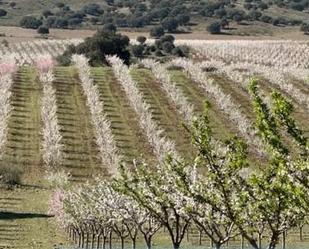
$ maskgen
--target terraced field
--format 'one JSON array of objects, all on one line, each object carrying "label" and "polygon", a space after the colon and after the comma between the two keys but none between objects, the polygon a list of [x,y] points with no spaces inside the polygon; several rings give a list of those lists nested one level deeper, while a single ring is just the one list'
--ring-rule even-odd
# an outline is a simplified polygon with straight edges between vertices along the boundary
[{"label": "terraced field", "polygon": [[[32,67],[23,66],[19,68],[14,78],[11,101],[13,107],[8,126],[8,142],[5,147],[5,154],[0,165],[8,165],[23,171],[23,184],[12,190],[1,189],[0,206],[0,248],[52,248],[56,244],[67,243],[62,232],[58,231],[54,223],[53,218],[48,215],[48,201],[51,191],[44,178],[45,172],[41,154],[42,134],[41,107],[40,100],[42,96],[42,86],[38,79],[38,72]],[[106,175],[106,166],[101,162],[88,106],[76,68],[72,67],[55,67],[54,72],[55,78],[52,85],[56,89],[57,109],[57,115],[61,131],[64,157],[61,167],[70,173],[73,185],[91,181],[96,175]],[[118,150],[129,168],[133,159],[143,158],[149,165],[154,165],[156,161],[153,149],[139,123],[138,115],[131,106],[127,95],[111,69],[107,67],[97,67],[91,69],[91,77],[98,88],[105,115],[111,124],[111,128]],[[148,69],[142,68],[132,68],[130,74],[142,96],[144,101],[150,106],[150,111],[155,122],[163,132],[162,136],[166,137],[175,143],[175,147],[182,157],[189,159],[194,155],[195,151],[190,142],[190,136],[183,125],[185,121],[178,112],[177,106],[173,105],[152,72]],[[171,80],[193,106],[195,115],[201,114],[206,100],[212,105],[209,114],[216,138],[220,139],[239,134],[237,128],[222,111],[211,94],[207,93],[183,71],[179,69],[168,70]],[[217,73],[208,73],[225,93],[230,95],[250,121],[254,122],[250,99],[246,89]],[[309,120],[309,114],[307,108],[292,100],[296,107],[295,117],[308,134]],[[197,230],[190,230],[190,239],[187,243],[199,244],[200,239]],[[272,88],[267,80],[261,80],[261,88],[269,94]],[[308,94],[307,84],[298,80],[294,84]],[[202,244],[210,244],[209,240],[201,239]],[[160,240],[166,240],[163,235]],[[237,239],[236,244],[241,243]],[[287,141],[290,146],[294,145]]]}]

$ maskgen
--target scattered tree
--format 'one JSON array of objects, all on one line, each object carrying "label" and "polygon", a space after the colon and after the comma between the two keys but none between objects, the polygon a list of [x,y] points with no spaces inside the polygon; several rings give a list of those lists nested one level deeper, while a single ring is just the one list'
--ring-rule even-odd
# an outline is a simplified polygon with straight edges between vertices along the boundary
[{"label": "scattered tree", "polygon": [[221,23],[217,21],[215,21],[213,22],[207,26],[207,31],[212,34],[219,34],[221,31]]},{"label": "scattered tree", "polygon": [[164,35],[165,34],[164,29],[162,26],[157,26],[153,28],[150,30],[150,36],[153,37],[159,38],[160,37]]},{"label": "scattered tree", "polygon": [[7,11],[3,9],[0,9],[0,17],[3,17],[7,15]]},{"label": "scattered tree", "polygon": [[38,33],[43,35],[48,34],[49,34],[49,28],[45,26],[40,26],[37,31]]},{"label": "scattered tree", "polygon": [[20,22],[20,26],[24,28],[34,29],[38,29],[39,26],[42,25],[42,21],[32,16],[26,16],[22,18]]}]

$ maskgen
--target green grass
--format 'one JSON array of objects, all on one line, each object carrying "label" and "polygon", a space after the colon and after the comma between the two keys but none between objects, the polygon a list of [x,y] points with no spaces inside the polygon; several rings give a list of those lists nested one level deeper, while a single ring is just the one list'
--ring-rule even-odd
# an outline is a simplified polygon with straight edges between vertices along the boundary
[{"label": "green grass", "polygon": [[208,114],[210,118],[210,124],[213,129],[214,135],[219,139],[225,139],[232,136],[236,134],[236,130],[231,127],[226,117],[218,108],[215,103],[214,99],[206,94],[205,91],[198,86],[198,83],[192,81],[183,71],[177,70],[171,70],[170,73],[172,80],[187,98],[188,100],[194,107],[195,112],[197,116],[201,115],[204,111],[206,101],[209,102],[211,107]]},{"label": "green grass", "polygon": [[36,81],[36,75],[35,71],[29,68],[23,67],[16,74],[15,81],[12,88],[12,92],[11,103],[13,107],[8,125],[9,130],[8,133],[8,142],[5,149],[5,154],[2,162],[19,168],[24,171],[31,172],[31,174],[26,174],[27,179],[23,179],[30,182],[38,179],[38,175],[42,173],[40,148],[41,136],[40,132],[41,128],[40,113],[40,100],[41,86]]},{"label": "green grass", "polygon": [[162,130],[164,130],[164,134],[170,139],[175,142],[176,150],[185,158],[191,158],[194,154],[194,150],[192,146],[190,136],[184,127],[183,128],[184,121],[179,114],[174,106],[170,103],[166,94],[162,88],[161,89],[160,83],[156,81],[153,74],[149,70],[145,69],[133,69],[131,72],[132,77],[137,83],[137,85],[144,97],[145,102],[151,106],[151,111],[154,119]]},{"label": "green grass", "polygon": [[92,175],[99,173],[103,175],[106,174],[106,169],[101,162],[96,144],[89,110],[86,103],[86,99],[81,85],[78,79],[77,71],[73,68],[69,67],[57,67],[55,70],[55,77],[54,86],[56,90],[58,120],[63,138],[62,142],[64,145],[64,158],[63,167],[71,173],[72,180],[78,182],[83,182],[92,178]]},{"label": "green grass", "polygon": [[48,198],[50,191],[44,188],[44,169],[40,153],[41,137],[40,104],[41,86],[36,79],[37,76],[34,70],[28,67],[22,67],[16,74],[12,90],[13,94],[11,98],[13,109],[9,120],[8,141],[5,148],[5,154],[1,163],[6,164],[13,165],[23,170],[24,176],[22,180],[23,185],[15,189],[11,190],[0,189],[0,248],[13,248],[20,249],[24,248],[28,249],[33,248],[51,248],[53,244],[65,241],[52,223],[50,218],[47,214],[48,206]]},{"label": "green grass", "polygon": [[92,75],[94,82],[98,87],[100,94],[100,98],[104,105],[104,111],[111,123],[112,132],[115,138],[117,147],[121,153],[124,159],[128,164],[132,164],[133,159],[138,158],[143,158],[146,162],[151,164],[154,163],[155,159],[152,152],[152,149],[139,125],[138,117],[137,115],[130,105],[125,93],[120,84],[115,78],[111,69],[109,68],[93,68]]}]

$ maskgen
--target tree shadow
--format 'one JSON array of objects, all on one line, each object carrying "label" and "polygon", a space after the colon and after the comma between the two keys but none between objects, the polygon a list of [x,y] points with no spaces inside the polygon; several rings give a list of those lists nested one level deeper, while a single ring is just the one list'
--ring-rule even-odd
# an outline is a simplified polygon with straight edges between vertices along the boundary
[{"label": "tree shadow", "polygon": [[8,220],[25,219],[42,218],[49,218],[54,217],[51,215],[35,213],[25,213],[9,212],[5,212],[1,211],[0,214],[0,220]]}]

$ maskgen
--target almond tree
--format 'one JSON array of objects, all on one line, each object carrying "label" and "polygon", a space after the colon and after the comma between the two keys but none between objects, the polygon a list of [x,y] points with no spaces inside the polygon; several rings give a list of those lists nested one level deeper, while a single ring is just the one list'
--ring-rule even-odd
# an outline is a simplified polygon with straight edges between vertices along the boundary
[{"label": "almond tree", "polygon": [[36,65],[39,71],[39,78],[43,86],[42,106],[41,111],[41,116],[43,123],[43,144],[42,142],[43,159],[49,171],[58,171],[63,158],[62,148],[63,146],[61,142],[62,138],[60,131],[60,127],[58,123],[57,113],[57,109],[56,92],[52,84],[54,77],[53,73],[54,61],[50,55],[42,55],[36,58]]},{"label": "almond tree", "polygon": [[99,148],[100,154],[101,159],[103,166],[107,166],[108,172],[111,176],[116,175],[118,165],[122,159],[117,148],[115,140],[111,130],[111,124],[103,110],[103,104],[100,98],[98,87],[94,85],[93,80],[90,76],[90,68],[88,63],[88,59],[83,55],[73,55],[72,59],[76,66],[77,67],[84,93],[87,99],[87,104],[90,110],[92,122],[94,129],[96,138],[96,142]]},{"label": "almond tree", "polygon": [[[255,248],[261,248],[261,236],[267,234],[269,238],[267,248],[274,249],[278,243],[280,237],[289,229],[298,225],[306,216],[306,212],[308,195],[305,187],[302,183],[303,178],[298,179],[293,175],[297,172],[299,176],[306,177],[309,167],[307,159],[302,159],[303,151],[297,159],[292,159],[288,149],[283,144],[274,115],[282,114],[286,116],[281,122],[288,124],[295,129],[289,130],[298,140],[300,145],[304,145],[304,139],[295,128],[294,122],[290,120],[289,111],[276,105],[273,115],[259,96],[256,81],[251,81],[250,90],[257,119],[256,123],[259,133],[269,155],[268,166],[251,173],[249,169],[254,169],[247,161],[247,155],[246,148],[242,141],[237,138],[226,140],[226,152],[222,153],[215,150],[212,146],[211,140],[212,134],[206,114],[199,120],[195,121],[191,130],[194,143],[200,153],[192,164],[181,164],[174,160],[169,168],[174,172],[178,191],[191,198],[187,203],[191,203],[191,208],[187,209],[187,213],[191,215],[194,222],[198,225],[206,228],[211,232],[217,226],[221,228],[216,236],[209,235],[214,241],[215,245],[218,249],[225,241],[239,233]],[[282,103],[282,98],[278,98],[277,94],[272,94],[275,101]],[[192,179],[192,171],[196,173]]]},{"label": "almond tree", "polygon": [[12,56],[7,56],[3,58],[0,62],[0,107],[1,105],[0,114],[0,159],[3,155],[3,148],[7,141],[7,137],[8,121],[12,108],[10,101],[11,96],[12,94],[11,89],[13,82],[13,75],[16,70],[17,66],[16,65],[16,61],[14,55],[10,55]]},{"label": "almond tree", "polygon": [[129,68],[125,65],[123,61],[116,56],[108,56],[106,59],[111,65],[115,75],[121,84],[128,98],[131,105],[139,117],[139,123],[141,127],[144,131],[152,148],[154,153],[159,160],[160,163],[164,163],[165,157],[167,153],[173,154],[175,157],[180,158],[175,148],[175,144],[169,139],[163,135],[164,131],[159,128],[157,123],[154,120],[152,115],[150,111],[151,107],[144,101],[144,97],[142,93],[138,90],[137,84],[132,78],[130,74]]},{"label": "almond tree", "polygon": [[191,218],[185,213],[186,200],[182,193],[175,188],[175,178],[176,176],[170,168],[169,170],[169,164],[165,163],[164,165],[159,166],[154,170],[146,165],[140,165],[130,172],[123,167],[121,167],[121,176],[117,181],[117,190],[134,199],[140,206],[148,211],[150,215],[154,217],[163,227],[165,227],[170,237],[174,249],[180,248],[181,243],[191,222]]}]

